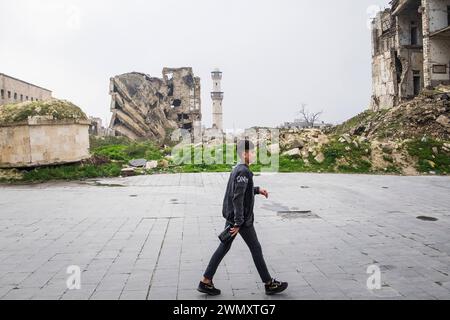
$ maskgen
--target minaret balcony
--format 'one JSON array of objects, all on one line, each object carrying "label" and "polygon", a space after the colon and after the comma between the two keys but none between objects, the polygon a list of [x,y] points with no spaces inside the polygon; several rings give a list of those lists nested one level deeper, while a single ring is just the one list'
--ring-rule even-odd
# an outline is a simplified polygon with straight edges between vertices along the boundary
[{"label": "minaret balcony", "polygon": [[223,99],[224,97],[224,92],[212,92],[211,95],[212,99],[217,99],[215,100]]},{"label": "minaret balcony", "polygon": [[222,72],[212,72],[212,79],[215,80],[222,80],[222,74],[223,76]]}]

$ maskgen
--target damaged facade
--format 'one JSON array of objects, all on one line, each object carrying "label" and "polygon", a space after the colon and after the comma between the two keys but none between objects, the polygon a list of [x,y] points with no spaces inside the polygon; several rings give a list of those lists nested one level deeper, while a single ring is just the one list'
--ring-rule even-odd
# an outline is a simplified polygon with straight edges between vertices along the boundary
[{"label": "damaged facade", "polygon": [[202,114],[201,109],[201,95],[200,78],[194,76],[192,68],[163,68],[163,78],[151,77],[145,74],[134,72],[121,75],[111,78],[110,85],[112,119],[109,127],[114,130],[116,135],[125,136],[134,140],[142,138],[160,141],[165,139],[169,131],[179,128],[190,130],[201,127]]},{"label": "damaged facade", "polygon": [[393,107],[400,103],[416,96],[425,88],[432,88],[442,84],[450,84],[450,0],[393,0],[391,4],[391,8],[379,13],[372,23],[372,71],[373,91],[371,108],[376,111],[380,109]]}]

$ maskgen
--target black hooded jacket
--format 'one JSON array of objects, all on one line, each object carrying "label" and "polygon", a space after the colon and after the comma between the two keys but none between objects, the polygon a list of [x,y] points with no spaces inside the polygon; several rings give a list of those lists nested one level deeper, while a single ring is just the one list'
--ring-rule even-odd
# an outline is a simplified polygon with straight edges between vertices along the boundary
[{"label": "black hooded jacket", "polygon": [[223,204],[223,216],[229,223],[240,227],[253,225],[254,221],[254,204],[255,194],[259,194],[259,187],[254,187],[253,178],[253,174],[247,165],[243,164],[238,164],[233,170],[229,179]]}]

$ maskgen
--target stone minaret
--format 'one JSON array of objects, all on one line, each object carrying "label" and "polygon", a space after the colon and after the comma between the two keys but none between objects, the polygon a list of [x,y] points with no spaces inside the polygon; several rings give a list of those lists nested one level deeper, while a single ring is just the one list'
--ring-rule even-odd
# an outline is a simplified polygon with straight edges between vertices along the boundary
[{"label": "stone minaret", "polygon": [[222,72],[218,69],[215,69],[212,73],[213,87],[213,91],[211,95],[213,102],[213,128],[219,129],[219,130],[223,131],[223,109],[222,105],[224,94],[221,89]]}]

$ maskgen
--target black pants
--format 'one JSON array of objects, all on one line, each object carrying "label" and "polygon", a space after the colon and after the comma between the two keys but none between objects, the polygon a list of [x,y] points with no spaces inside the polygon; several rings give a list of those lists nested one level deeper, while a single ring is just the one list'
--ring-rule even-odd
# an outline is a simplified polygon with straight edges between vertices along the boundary
[{"label": "black pants", "polygon": [[[255,264],[262,281],[266,283],[272,280],[271,275],[270,275],[265,262],[262,251],[262,248],[258,240],[256,232],[253,225],[250,227],[242,227],[239,232],[242,237],[246,243],[250,250]],[[237,237],[233,237],[230,241],[225,244],[221,243],[218,248],[213,255],[210,261],[206,271],[204,275],[205,278],[212,280],[216,272],[219,265],[223,259],[230,249],[234,240]],[[230,224],[226,223],[226,227]]]}]

